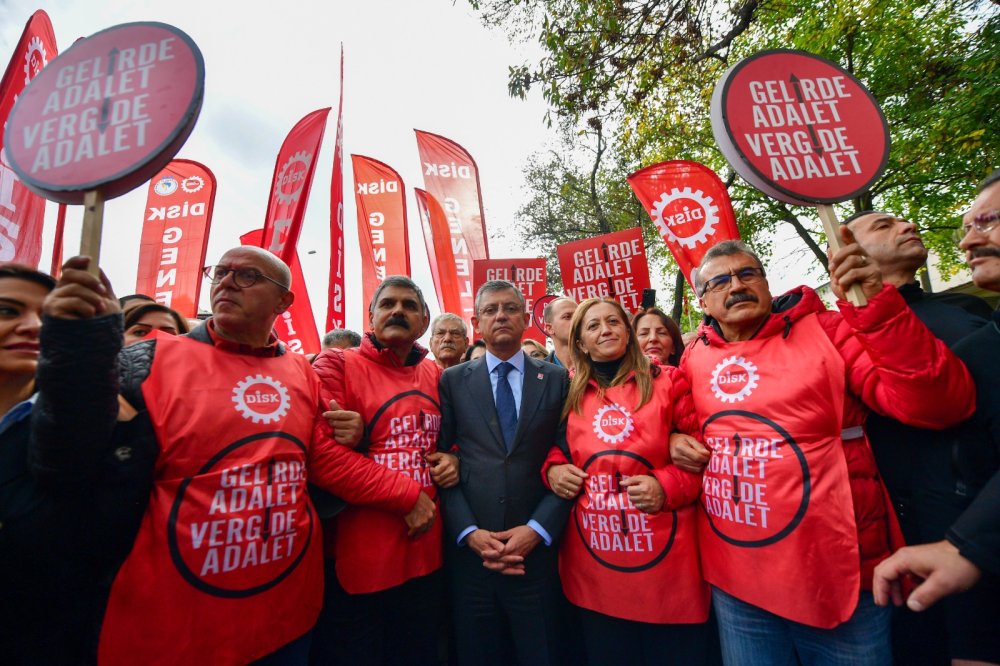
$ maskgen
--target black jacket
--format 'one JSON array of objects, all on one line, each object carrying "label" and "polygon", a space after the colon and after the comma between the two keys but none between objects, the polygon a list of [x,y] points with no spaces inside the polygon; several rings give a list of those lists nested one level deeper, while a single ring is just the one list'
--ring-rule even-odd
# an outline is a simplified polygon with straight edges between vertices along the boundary
[{"label": "black jacket", "polygon": [[155,459],[155,442],[146,419],[117,426],[118,367],[114,360],[122,344],[122,317],[117,315],[85,320],[44,319],[37,382],[39,395],[31,415],[1,435],[0,454],[0,664],[77,664],[94,662],[100,620],[113,576],[131,547],[149,495],[152,464]]}]

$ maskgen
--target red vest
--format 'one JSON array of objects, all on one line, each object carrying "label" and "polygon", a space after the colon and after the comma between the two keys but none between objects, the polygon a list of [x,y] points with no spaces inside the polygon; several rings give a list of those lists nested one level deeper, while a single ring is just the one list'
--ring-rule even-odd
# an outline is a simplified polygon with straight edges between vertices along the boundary
[{"label": "red vest", "polygon": [[666,445],[674,419],[670,395],[670,378],[663,372],[654,378],[652,399],[636,412],[640,391],[633,380],[606,390],[599,400],[595,384],[588,387],[582,402],[582,413],[570,412],[567,424],[567,436],[573,463],[590,474],[575,504],[560,550],[559,567],[565,595],[575,605],[614,617],[649,623],[695,623],[707,620],[710,591],[702,579],[697,553],[696,506],[692,503],[677,510],[648,514],[635,508],[618,482],[624,477],[649,473],[670,464]]},{"label": "red vest", "polygon": [[[361,348],[344,351],[344,385],[346,398],[344,408],[359,412],[365,421],[369,445],[367,455],[379,464],[409,476],[418,482],[424,491],[441,507],[424,455],[437,450],[441,418],[438,396],[439,368],[427,359],[411,366],[390,366],[366,356]],[[409,537],[405,521],[395,514],[368,507],[348,506],[335,520],[335,565],[338,579],[344,589],[351,594],[370,593],[397,586],[413,578],[429,574],[442,566],[442,521],[437,519],[427,532],[416,538]]]},{"label": "red vest", "polygon": [[699,530],[701,556],[706,581],[742,600],[787,619],[822,628],[832,628],[849,618],[856,605],[860,582],[857,534],[846,462],[840,446],[845,390],[845,364],[813,313],[796,321],[786,338],[779,334],[742,342],[705,345],[699,341],[690,348],[683,366],[690,379],[699,420],[704,424],[705,444],[714,451],[704,475]]},{"label": "red vest", "polygon": [[322,601],[322,556],[316,515],[306,492],[306,462],[319,398],[318,383],[307,361],[298,354],[264,357],[235,354],[181,337],[159,337],[150,374],[141,387],[160,448],[149,504],[132,550],[114,581],[100,639],[99,660],[107,664],[242,664],[260,658],[306,633],[315,622]]}]

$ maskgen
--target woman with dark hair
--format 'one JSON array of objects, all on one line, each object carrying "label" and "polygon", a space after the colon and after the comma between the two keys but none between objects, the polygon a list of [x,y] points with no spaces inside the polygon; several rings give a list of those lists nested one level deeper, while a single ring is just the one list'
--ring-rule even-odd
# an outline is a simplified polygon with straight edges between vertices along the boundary
[{"label": "woman with dark hair", "polygon": [[632,324],[633,329],[642,352],[662,365],[678,366],[684,347],[680,328],[674,320],[657,307],[651,307],[636,315]]},{"label": "woman with dark hair", "polygon": [[568,451],[553,448],[545,465],[545,479],[557,496],[576,499],[571,519],[574,525],[565,531],[560,551],[560,575],[567,598],[580,609],[584,644],[589,664],[704,664],[709,644],[708,589],[701,576],[697,549],[695,501],[700,493],[701,477],[678,469],[670,463],[667,442],[675,423],[698,433],[687,382],[676,368],[651,364],[641,350],[621,305],[614,300],[590,299],[580,304],[573,316],[569,340],[575,369],[564,410]]},{"label": "woman with dark hair", "polygon": [[482,339],[478,339],[469,345],[464,354],[463,358],[463,362],[474,360],[482,356],[486,353],[486,344]]},{"label": "woman with dark hair", "polygon": [[186,319],[173,309],[157,303],[143,303],[126,309],[124,320],[124,345],[128,346],[144,340],[153,331],[159,331],[173,335],[187,334],[190,328]]}]

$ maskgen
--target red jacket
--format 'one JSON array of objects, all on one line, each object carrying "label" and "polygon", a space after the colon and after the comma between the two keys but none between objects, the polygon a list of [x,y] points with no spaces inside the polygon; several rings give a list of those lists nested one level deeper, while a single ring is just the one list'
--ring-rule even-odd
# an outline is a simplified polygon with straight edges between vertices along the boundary
[{"label": "red jacket", "polygon": [[[918,427],[942,429],[966,419],[973,408],[974,388],[966,368],[921,324],[893,287],[887,286],[862,309],[840,302],[841,313],[828,311],[813,291],[802,286],[775,300],[771,316],[749,342],[727,342],[710,321],[701,325],[698,339],[687,349],[680,365],[691,381],[699,407],[699,418],[704,422],[721,414],[738,412],[751,391],[766,392],[774,402],[776,412],[789,411],[780,377],[767,386],[759,376],[744,384],[740,373],[717,365],[714,375],[694,361],[705,355],[741,361],[752,366],[754,353],[795,365],[808,346],[811,363],[827,363],[825,371],[833,373],[826,391],[842,386],[843,396],[840,435],[855,522],[859,556],[858,573],[862,589],[870,589],[873,567],[901,543],[898,528],[862,427],[869,409]],[[832,358],[824,361],[804,338],[788,335],[797,327],[807,326],[810,316],[832,345]],[[788,345],[786,353],[771,343],[765,353],[760,345],[777,340]],[[717,405],[703,398],[710,388],[719,398]],[[793,371],[785,375],[791,387],[798,379]],[[803,374],[822,370],[806,365]],[[844,545],[844,558],[853,549]],[[816,393],[817,401],[830,396]]]},{"label": "red jacket", "polygon": [[[335,399],[341,408],[360,413],[365,423],[364,451],[371,460],[396,473],[402,480],[436,500],[436,491],[425,459],[426,453],[436,452],[441,420],[438,393],[440,367],[425,358],[427,351],[416,344],[404,364],[392,351],[382,347],[368,333],[359,348],[325,350],[312,365],[321,382],[321,393],[324,403]],[[399,516],[376,508],[351,506],[325,525],[327,555],[334,558],[338,579],[345,590],[352,594],[369,593],[388,589],[437,570],[442,565],[441,522],[436,521],[428,532],[416,538],[409,538],[406,524]]]}]

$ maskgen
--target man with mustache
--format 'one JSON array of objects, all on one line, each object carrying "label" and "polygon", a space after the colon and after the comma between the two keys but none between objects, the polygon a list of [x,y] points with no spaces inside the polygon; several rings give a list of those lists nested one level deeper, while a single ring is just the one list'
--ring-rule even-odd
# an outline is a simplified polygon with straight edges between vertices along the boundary
[{"label": "man with mustache", "polygon": [[[922,611],[945,596],[969,589],[981,579],[996,587],[1000,573],[1000,476],[1000,371],[997,351],[1000,347],[1000,314],[994,311],[991,323],[968,336],[956,346],[956,352],[965,359],[977,384],[976,413],[967,425],[971,431],[961,439],[956,461],[961,476],[970,485],[970,495],[980,490],[971,505],[951,527],[941,541],[902,549],[876,569],[874,582],[877,602],[903,604],[900,578],[911,576],[921,582],[905,601],[912,610]],[[972,271],[972,280],[979,287],[1000,293],[1000,173],[998,169],[980,185],[977,197],[963,217],[959,244]],[[995,612],[984,621],[995,627]],[[999,654],[981,660],[1000,662]]]},{"label": "man with mustache", "polygon": [[[324,610],[315,635],[312,663],[429,665],[438,663],[438,641],[443,599],[441,523],[436,521],[426,529],[409,529],[391,513],[372,508],[351,505],[326,524],[328,562]],[[428,352],[415,341],[426,331],[430,316],[421,289],[407,276],[389,276],[377,287],[369,307],[369,329],[358,348],[324,350],[312,364],[322,383],[322,395],[335,411],[360,414],[365,426],[359,449],[379,465],[415,481],[438,505],[437,488],[457,484],[457,457],[437,450],[441,419],[438,395],[439,367],[426,358]]]},{"label": "man with mustache", "polygon": [[469,344],[467,326],[460,316],[450,313],[443,313],[435,318],[431,325],[430,350],[434,358],[434,362],[443,370],[463,362],[463,357]]},{"label": "man with mustache", "polygon": [[[894,419],[873,412],[865,425],[880,471],[894,505],[907,544],[937,542],[972,500],[966,484],[957,477],[952,462],[954,443],[963,434],[959,427],[941,431],[909,427]],[[959,341],[988,323],[992,311],[984,300],[967,294],[923,292],[916,275],[929,255],[913,223],[885,211],[860,211],[843,221],[865,254],[879,267],[884,282],[894,285],[918,318],[952,350]],[[892,632],[894,659],[897,666],[917,665],[921,666],[946,665],[952,661],[1000,654],[1000,639],[985,611],[997,602],[997,590],[981,589],[951,599],[927,613],[917,614],[905,607],[894,610]]]},{"label": "man with mustache", "polygon": [[830,260],[831,284],[836,294],[859,284],[869,303],[859,308],[840,301],[840,313],[828,311],[813,291],[803,286],[772,299],[760,259],[740,241],[725,241],[708,250],[694,278],[705,315],[698,338],[686,351],[680,366],[688,376],[707,447],[681,435],[672,438],[671,455],[675,464],[691,471],[704,470],[699,544],[705,578],[712,586],[725,663],[843,663],[879,665],[891,662],[888,610],[875,607],[867,582],[874,566],[901,543],[862,425],[869,408],[921,427],[945,427],[969,416],[974,388],[962,363],[914,317],[894,287],[883,284],[878,267],[845,238],[845,246]]},{"label": "man with mustache", "polygon": [[[78,443],[81,414],[86,416],[87,437],[105,436],[100,463],[120,480],[124,516],[101,514],[120,533],[135,537],[111,585],[97,653],[100,663],[249,663],[266,657],[271,663],[304,664],[308,660],[309,635],[322,601],[322,553],[319,520],[305,487],[308,481],[351,502],[369,504],[394,512],[398,521],[424,530],[434,518],[433,504],[416,483],[340,445],[324,419],[319,383],[304,357],[290,352],[272,333],[275,320],[292,304],[291,271],[279,258],[260,248],[246,246],[231,249],[204,272],[211,285],[212,319],[185,336],[160,336],[124,348],[117,359],[104,362],[110,376],[95,377],[79,390],[43,406],[34,423],[39,446],[71,448]],[[121,314],[107,304],[111,288],[86,272],[88,257],[70,259],[47,306],[45,326],[57,332],[50,318],[89,319],[88,325],[121,336]],[[91,379],[73,359],[91,352],[75,338],[72,344],[44,344],[39,364],[47,368],[46,380],[55,385]]]}]

